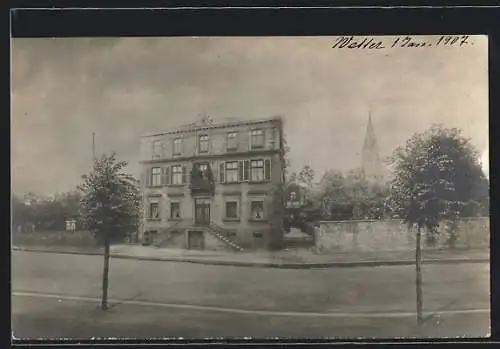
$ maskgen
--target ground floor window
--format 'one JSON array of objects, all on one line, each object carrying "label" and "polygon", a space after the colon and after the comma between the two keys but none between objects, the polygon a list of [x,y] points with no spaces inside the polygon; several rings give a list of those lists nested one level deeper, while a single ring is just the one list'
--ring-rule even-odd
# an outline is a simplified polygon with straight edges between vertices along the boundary
[{"label": "ground floor window", "polygon": [[149,218],[154,219],[159,219],[160,217],[159,204],[157,203],[150,203],[149,212]]},{"label": "ground floor window", "polygon": [[226,204],[226,218],[230,218],[234,219],[238,218],[238,202],[236,201],[227,201]]},{"label": "ground floor window", "polygon": [[264,202],[262,201],[252,201],[251,204],[250,208],[251,210],[251,219],[255,220],[259,220],[264,219]]},{"label": "ground floor window", "polygon": [[178,202],[172,202],[170,205],[170,218],[173,219],[180,219],[181,217],[180,207],[180,203]]},{"label": "ground floor window", "polygon": [[264,237],[262,233],[260,232],[254,232],[253,235],[253,239],[254,247],[258,248],[262,248],[265,246],[264,241]]}]

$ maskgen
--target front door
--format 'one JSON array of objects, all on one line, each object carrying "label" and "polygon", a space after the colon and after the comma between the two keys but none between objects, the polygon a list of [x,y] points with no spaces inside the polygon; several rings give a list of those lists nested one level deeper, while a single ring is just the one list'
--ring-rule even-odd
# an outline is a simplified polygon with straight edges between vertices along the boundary
[{"label": "front door", "polygon": [[210,223],[210,200],[208,199],[204,199],[198,198],[196,199],[195,200],[195,224],[198,225],[209,225]]}]

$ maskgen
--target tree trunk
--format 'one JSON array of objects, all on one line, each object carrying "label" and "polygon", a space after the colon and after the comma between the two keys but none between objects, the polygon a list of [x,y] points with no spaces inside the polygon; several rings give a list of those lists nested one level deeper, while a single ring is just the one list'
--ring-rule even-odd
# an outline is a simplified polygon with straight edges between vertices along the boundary
[{"label": "tree trunk", "polygon": [[104,263],[102,283],[102,302],[101,306],[102,310],[107,310],[108,308],[108,282],[109,270],[110,248],[110,243],[109,239],[108,234],[109,233],[105,232],[104,241]]},{"label": "tree trunk", "polygon": [[422,318],[423,320],[422,311],[423,306],[422,293],[422,286],[421,263],[422,259],[421,242],[421,228],[419,227],[417,228],[416,243],[416,287],[417,309],[417,322],[419,326],[422,325]]}]

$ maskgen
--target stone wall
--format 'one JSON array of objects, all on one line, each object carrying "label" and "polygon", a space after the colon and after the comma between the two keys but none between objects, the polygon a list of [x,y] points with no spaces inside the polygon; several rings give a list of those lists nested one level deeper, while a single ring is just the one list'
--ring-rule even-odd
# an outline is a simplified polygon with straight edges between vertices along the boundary
[{"label": "stone wall", "polygon": [[[320,227],[315,233],[315,246],[318,251],[323,253],[336,252],[388,251],[406,251],[415,249],[415,239],[416,229],[409,229],[407,225],[398,220],[387,220],[385,221],[342,221],[338,222],[324,221],[320,223]],[[456,238],[453,248],[489,248],[490,236],[490,226],[489,217],[479,218],[461,219],[454,230]],[[446,224],[441,224],[438,229],[439,233],[434,243],[427,241],[428,232],[424,230],[422,234],[422,245],[424,249],[437,249],[450,248],[450,230]]]}]

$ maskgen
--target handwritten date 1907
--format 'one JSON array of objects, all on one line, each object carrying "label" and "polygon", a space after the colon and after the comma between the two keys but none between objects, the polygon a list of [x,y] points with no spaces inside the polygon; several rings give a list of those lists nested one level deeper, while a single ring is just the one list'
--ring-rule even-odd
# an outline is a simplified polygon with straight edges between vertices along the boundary
[{"label": "handwritten date 1907", "polygon": [[337,48],[378,50],[388,48],[411,48],[434,47],[442,47],[446,46],[451,47],[460,47],[474,44],[469,39],[469,35],[444,35],[432,40],[428,39],[420,39],[410,36],[403,36],[390,40],[383,38],[378,38],[376,39],[372,37],[356,38],[353,36],[347,36],[338,37],[332,46],[332,48]]}]

